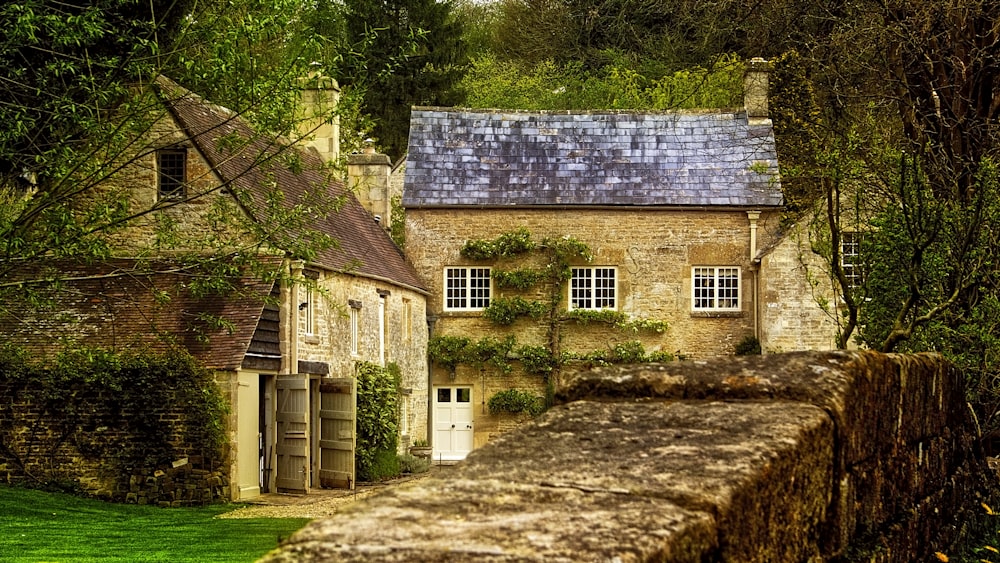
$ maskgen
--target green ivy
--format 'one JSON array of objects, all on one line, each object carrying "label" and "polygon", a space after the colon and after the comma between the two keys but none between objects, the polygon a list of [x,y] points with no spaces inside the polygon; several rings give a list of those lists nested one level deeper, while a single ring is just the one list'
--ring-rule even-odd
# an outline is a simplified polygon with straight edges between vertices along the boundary
[{"label": "green ivy", "polygon": [[526,372],[546,376],[552,373],[559,363],[550,350],[544,346],[532,346],[526,345],[520,347],[515,350],[515,356],[521,363]]},{"label": "green ivy", "polygon": [[[98,348],[83,348],[62,352],[51,363],[41,363],[19,347],[3,346],[0,350],[0,387],[10,401],[18,397],[33,404],[45,419],[24,423],[35,425],[30,431],[41,435],[58,436],[72,443],[82,455],[99,460],[109,460],[120,479],[126,480],[136,470],[152,470],[174,461],[178,456],[196,453],[202,457],[206,468],[222,462],[228,407],[218,388],[212,372],[203,368],[186,352],[155,353],[146,351],[115,352]],[[9,424],[0,428],[0,449],[22,466],[38,453],[21,451],[15,436],[18,426]],[[112,428],[115,432],[103,433],[100,428]]]},{"label": "green ivy", "polygon": [[494,269],[492,272],[492,278],[498,288],[506,289],[527,290],[539,283],[544,277],[543,272],[534,269],[526,268],[525,269],[507,270]]},{"label": "green ivy", "polygon": [[464,337],[446,336],[434,336],[428,340],[428,354],[431,361],[436,364],[447,369],[454,374],[456,368],[459,363],[464,363],[468,361],[468,354],[467,350],[471,342],[468,338]]},{"label": "green ivy", "polygon": [[568,355],[568,359],[580,360],[600,365],[635,363],[666,362],[673,361],[673,355],[667,352],[654,352],[647,354],[641,342],[637,341],[628,341],[614,345],[610,350],[597,351],[581,355]]},{"label": "green ivy", "polygon": [[397,380],[391,369],[369,362],[360,362],[356,364],[357,383],[357,437],[355,459],[357,479],[363,481],[377,481],[393,477],[399,474],[399,468],[397,456],[398,442],[398,414],[397,403],[399,390]]},{"label": "green ivy", "polygon": [[472,343],[469,349],[469,356],[474,364],[481,366],[487,364],[493,365],[503,373],[507,374],[511,372],[513,368],[509,360],[512,350],[516,344],[516,340],[513,336],[509,336],[503,339],[499,339],[491,337],[485,337],[476,342]]},{"label": "green ivy", "polygon": [[567,314],[567,318],[580,324],[601,323],[609,324],[620,330],[635,333],[642,331],[664,333],[669,328],[669,324],[665,321],[645,319],[629,319],[627,315],[618,311],[609,309],[594,310],[574,309]]},{"label": "green ivy", "polygon": [[542,318],[549,309],[545,304],[535,301],[529,301],[519,297],[493,299],[488,307],[483,310],[483,316],[495,324],[505,326],[513,324],[519,317],[526,316],[536,319]]},{"label": "green ivy", "polygon": [[488,408],[492,414],[507,413],[514,414],[525,413],[535,416],[542,413],[545,409],[545,398],[536,396],[530,392],[517,389],[508,389],[495,393],[488,401]]},{"label": "green ivy", "polygon": [[514,231],[503,234],[492,240],[468,240],[459,251],[462,256],[473,260],[488,260],[503,257],[511,257],[527,253],[535,249],[535,245],[528,230],[522,227]]}]

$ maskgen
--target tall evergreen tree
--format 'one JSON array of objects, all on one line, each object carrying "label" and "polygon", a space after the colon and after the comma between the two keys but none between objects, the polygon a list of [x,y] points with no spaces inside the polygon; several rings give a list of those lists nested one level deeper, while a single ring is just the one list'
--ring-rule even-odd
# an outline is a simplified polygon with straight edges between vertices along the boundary
[{"label": "tall evergreen tree", "polygon": [[361,55],[358,59],[345,60],[339,79],[346,86],[360,86],[365,89],[364,109],[375,121],[374,132],[384,151],[394,158],[400,157],[406,150],[409,126],[409,113],[411,105],[455,105],[461,103],[463,97],[455,87],[465,70],[467,59],[462,22],[453,15],[452,0],[346,0],[346,31],[353,48]]}]

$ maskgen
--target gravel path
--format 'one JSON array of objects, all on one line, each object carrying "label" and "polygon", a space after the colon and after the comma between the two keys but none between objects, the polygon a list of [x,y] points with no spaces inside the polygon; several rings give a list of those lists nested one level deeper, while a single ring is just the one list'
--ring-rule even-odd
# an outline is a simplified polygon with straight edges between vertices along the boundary
[{"label": "gravel path", "polygon": [[354,491],[342,490],[329,490],[323,489],[311,492],[307,495],[267,494],[246,503],[241,503],[239,508],[215,517],[222,519],[277,518],[307,518],[314,519],[328,517],[359,501],[392,487],[425,479],[439,471],[447,469],[434,465],[429,472],[380,483],[358,485]]}]

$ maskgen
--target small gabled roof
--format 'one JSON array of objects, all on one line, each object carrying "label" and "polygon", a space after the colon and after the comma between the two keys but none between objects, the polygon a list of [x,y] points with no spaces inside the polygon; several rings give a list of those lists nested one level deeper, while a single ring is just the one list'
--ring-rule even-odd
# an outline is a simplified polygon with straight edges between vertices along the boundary
[{"label": "small gabled roof", "polygon": [[[305,228],[290,227],[283,236],[290,240],[298,236],[304,237],[312,230],[328,235],[336,241],[334,247],[320,251],[314,262],[321,267],[384,280],[425,292],[425,288],[417,273],[388,235],[372,218],[342,182],[333,179],[321,158],[315,151],[293,147],[285,140],[257,133],[244,119],[225,108],[211,104],[162,77],[158,83],[171,92],[164,97],[173,116],[221,179],[251,197],[250,213],[262,219],[268,212],[266,202],[272,187],[276,185],[283,193],[285,205],[291,206],[307,202],[321,191],[344,202],[335,212],[324,215],[317,214]],[[236,143],[226,142],[233,137],[240,140]]]},{"label": "small gabled roof", "polygon": [[[207,368],[233,370],[241,366],[273,284],[248,275],[241,280],[238,291],[199,296],[192,293],[188,283],[191,274],[174,263],[150,264],[120,260],[93,265],[60,264],[59,269],[63,278],[48,288],[35,284],[34,288],[48,297],[48,308],[38,308],[25,301],[7,301],[0,308],[0,332],[9,343],[25,347],[44,357],[60,353],[68,345],[83,345],[120,350],[139,348],[162,352],[174,349],[185,349]],[[210,319],[224,319],[226,326],[213,323]],[[25,280],[38,279],[24,271]]]},{"label": "small gabled roof", "polygon": [[595,112],[470,110],[442,108],[413,108],[411,122],[403,204],[408,208],[434,207],[561,206],[692,206],[777,207],[783,204],[773,130],[770,120],[749,121],[745,111],[724,113],[690,112],[653,113],[600,111]]}]

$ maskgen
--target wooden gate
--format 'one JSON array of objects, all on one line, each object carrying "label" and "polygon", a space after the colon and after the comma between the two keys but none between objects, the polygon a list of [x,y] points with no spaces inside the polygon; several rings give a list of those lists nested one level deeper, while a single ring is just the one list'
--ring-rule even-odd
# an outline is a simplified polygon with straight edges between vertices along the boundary
[{"label": "wooden gate", "polygon": [[295,493],[306,493],[309,461],[308,411],[309,387],[308,376],[303,374],[279,375],[276,380],[277,407],[275,416],[276,428],[276,488],[278,492]]},{"label": "wooden gate", "polygon": [[320,386],[319,441],[319,479],[321,487],[353,489],[355,485],[356,405],[356,387],[354,378],[321,379]]}]

